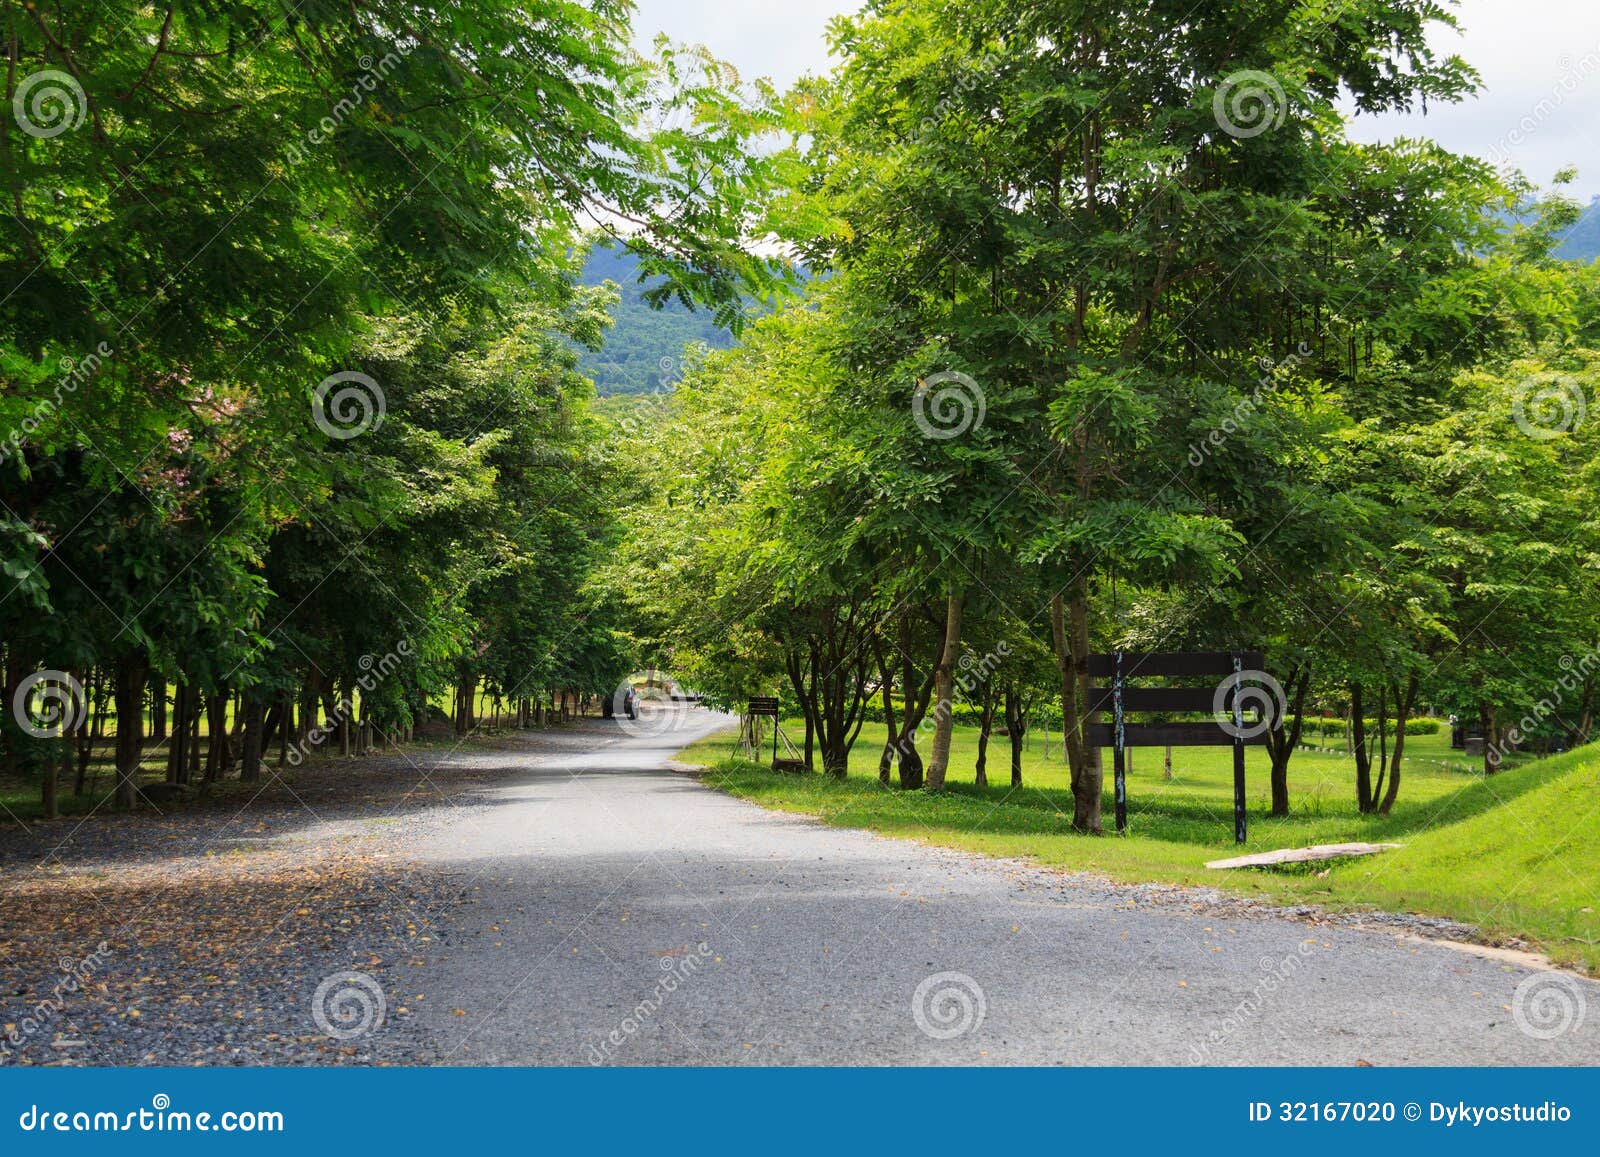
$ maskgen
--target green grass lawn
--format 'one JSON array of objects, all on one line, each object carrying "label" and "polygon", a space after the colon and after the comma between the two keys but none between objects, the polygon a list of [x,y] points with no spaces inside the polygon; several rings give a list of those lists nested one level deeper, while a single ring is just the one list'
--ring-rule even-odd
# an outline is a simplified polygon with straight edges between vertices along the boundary
[{"label": "green grass lawn", "polygon": [[[1314,902],[1333,909],[1369,907],[1450,917],[1478,925],[1491,938],[1521,937],[1536,943],[1556,960],[1600,972],[1600,751],[1590,750],[1521,765],[1488,779],[1450,748],[1448,734],[1409,738],[1399,800],[1389,818],[1361,816],[1355,808],[1353,764],[1343,752],[1298,751],[1290,764],[1291,817],[1268,818],[1268,759],[1260,748],[1248,751],[1250,837],[1245,852],[1358,840],[1402,843],[1404,848],[1374,857],[1272,870],[1212,871],[1204,861],[1233,855],[1231,752],[1225,749],[1176,749],[1172,780],[1165,780],[1161,750],[1139,749],[1128,782],[1130,836],[1087,837],[1071,832],[1072,801],[1059,745],[1048,754],[1036,738],[1027,747],[1022,788],[1009,787],[1009,747],[1003,738],[990,744],[989,789],[973,785],[977,730],[957,728],[948,792],[938,796],[881,789],[875,774],[885,731],[868,724],[853,754],[847,780],[779,774],[737,758],[731,733],[694,744],[678,758],[707,768],[709,784],[762,805],[815,816],[835,826],[858,828],[999,856],[1020,856],[1061,868],[1099,871],[1117,879],[1208,885],[1288,903]],[[1105,821],[1113,823],[1108,770]],[[786,734],[799,734],[802,726],[786,722]]]}]

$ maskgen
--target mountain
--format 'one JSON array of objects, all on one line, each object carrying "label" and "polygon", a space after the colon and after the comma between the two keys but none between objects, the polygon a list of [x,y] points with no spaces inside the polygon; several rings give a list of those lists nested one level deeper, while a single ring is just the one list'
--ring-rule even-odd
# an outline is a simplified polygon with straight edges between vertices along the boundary
[{"label": "mountain", "polygon": [[[582,371],[594,380],[599,396],[644,394],[672,388],[680,373],[684,345],[698,342],[717,350],[735,345],[732,335],[714,323],[708,310],[691,311],[674,302],[657,311],[645,303],[637,276],[638,260],[628,252],[597,245],[590,255],[580,278],[583,284],[596,285],[609,280],[621,287],[621,299],[615,311],[615,323],[599,352],[584,351],[580,364]],[[1587,262],[1600,258],[1600,196],[1595,198],[1555,251],[1559,258]]]},{"label": "mountain", "polygon": [[1555,251],[1556,256],[1564,259],[1590,262],[1600,257],[1600,195],[1590,202],[1581,219],[1567,233],[1562,243]]},{"label": "mountain", "polygon": [[607,247],[595,246],[579,279],[586,285],[597,285],[609,279],[621,288],[621,299],[614,312],[615,322],[599,352],[584,351],[579,368],[594,380],[599,396],[638,394],[671,388],[679,374],[685,344],[702,343],[716,349],[732,347],[735,339],[725,330],[717,326],[708,310],[691,311],[674,302],[657,311],[643,301],[637,259],[627,252]]}]

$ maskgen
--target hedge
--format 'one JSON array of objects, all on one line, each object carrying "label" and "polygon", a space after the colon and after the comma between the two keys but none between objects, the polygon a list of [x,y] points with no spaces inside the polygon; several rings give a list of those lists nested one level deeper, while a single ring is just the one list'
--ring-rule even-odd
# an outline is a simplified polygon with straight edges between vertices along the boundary
[{"label": "hedge", "polygon": [[[1302,723],[1302,736],[1344,737],[1347,722],[1341,718],[1305,717]],[[1447,725],[1443,720],[1427,717],[1415,717],[1407,721],[1407,736],[1436,735]],[[971,704],[958,704],[952,712],[957,726],[981,727],[981,711]],[[884,723],[881,701],[864,706],[864,714],[867,722]],[[993,728],[997,734],[1005,728],[1004,712],[997,708],[994,715]],[[1050,723],[1051,731],[1059,731],[1061,724],[1059,713],[1052,713]],[[1377,719],[1366,719],[1367,734],[1376,736]],[[1391,736],[1395,734],[1395,724],[1392,719],[1387,721],[1386,733]],[[1036,715],[1030,719],[1030,727],[1037,729],[1040,723]],[[932,712],[925,717],[925,726],[932,728]]]}]

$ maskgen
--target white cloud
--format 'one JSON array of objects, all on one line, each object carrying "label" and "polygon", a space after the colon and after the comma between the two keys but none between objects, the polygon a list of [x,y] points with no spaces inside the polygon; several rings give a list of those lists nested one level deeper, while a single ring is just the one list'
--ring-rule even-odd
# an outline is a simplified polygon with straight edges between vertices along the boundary
[{"label": "white cloud", "polygon": [[831,66],[824,35],[827,24],[834,16],[859,10],[862,0],[638,0],[634,23],[639,43],[647,45],[662,31],[675,40],[705,44],[714,54],[733,63],[747,79],[765,76],[785,88],[807,73],[824,74]]},{"label": "white cloud", "polygon": [[1464,0],[1458,10],[1462,32],[1438,31],[1432,40],[1437,51],[1458,53],[1480,72],[1483,84],[1479,95],[1459,105],[1434,107],[1424,116],[1421,112],[1357,118],[1351,125],[1352,137],[1376,142],[1399,136],[1431,137],[1452,150],[1500,161],[1507,159],[1537,183],[1546,184],[1557,170],[1570,164],[1579,167],[1580,177],[1574,189],[1586,198],[1600,194],[1600,5],[1593,0]]},{"label": "white cloud", "polygon": [[[1600,3],[1595,0],[1463,0],[1458,10],[1462,33],[1437,32],[1434,43],[1441,52],[1458,52],[1483,75],[1483,93],[1462,105],[1355,120],[1351,132],[1357,139],[1375,141],[1401,136],[1429,136],[1457,151],[1491,158],[1502,150],[1536,182],[1546,183],[1561,166],[1576,165],[1581,170],[1577,191],[1585,197],[1600,195]],[[858,9],[858,0],[639,0],[636,26],[643,44],[663,30],[675,39],[704,43],[748,77],[764,75],[785,86],[804,74],[825,72],[830,66],[823,33],[831,17]]]}]

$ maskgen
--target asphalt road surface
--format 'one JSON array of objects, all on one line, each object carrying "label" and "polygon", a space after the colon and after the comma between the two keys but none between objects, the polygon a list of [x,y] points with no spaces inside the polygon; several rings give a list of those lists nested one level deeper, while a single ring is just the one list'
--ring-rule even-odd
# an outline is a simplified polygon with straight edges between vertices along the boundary
[{"label": "asphalt road surface", "polygon": [[[407,856],[455,881],[466,900],[436,917],[438,942],[406,972],[389,1004],[405,1006],[404,1030],[372,1043],[381,1060],[457,1064],[1167,1064],[1600,1064],[1600,984],[1383,931],[1323,926],[1282,915],[1209,908],[1203,899],[1149,893],[843,829],[737,802],[670,768],[673,751],[729,722],[696,709],[659,734],[633,734],[615,720],[529,738],[471,804],[408,833]],[[644,732],[669,721],[647,713]]]}]

